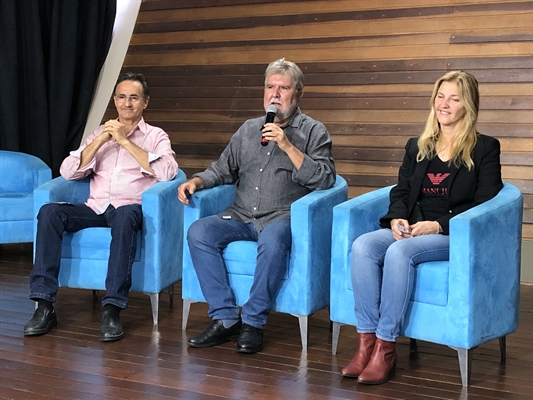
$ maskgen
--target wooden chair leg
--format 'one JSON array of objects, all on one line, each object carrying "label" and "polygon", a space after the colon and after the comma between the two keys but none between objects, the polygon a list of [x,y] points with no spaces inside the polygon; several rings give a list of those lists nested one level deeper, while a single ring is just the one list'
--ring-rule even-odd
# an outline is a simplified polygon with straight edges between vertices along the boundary
[{"label": "wooden chair leg", "polygon": [[500,348],[501,358],[500,362],[503,363],[505,363],[506,359],[506,336],[504,336],[499,338],[499,344]]},{"label": "wooden chair leg", "polygon": [[411,338],[410,341],[410,353],[416,353],[418,350],[417,342],[416,339]]},{"label": "wooden chair leg", "polygon": [[172,285],[168,287],[169,299],[170,304],[173,304],[174,298],[174,285]]}]

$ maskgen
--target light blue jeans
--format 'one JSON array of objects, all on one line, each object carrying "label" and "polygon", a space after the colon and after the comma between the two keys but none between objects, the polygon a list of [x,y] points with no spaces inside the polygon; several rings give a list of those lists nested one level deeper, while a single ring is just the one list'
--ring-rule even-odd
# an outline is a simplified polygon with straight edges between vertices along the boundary
[{"label": "light blue jeans", "polygon": [[289,218],[275,221],[269,224],[259,233],[254,227],[253,223],[245,223],[231,219],[227,220],[220,218],[217,214],[199,219],[190,226],[187,236],[191,257],[204,296],[209,305],[208,315],[214,320],[221,319],[239,319],[239,314],[234,294],[229,282],[228,274],[222,253],[228,244],[235,241],[254,241],[258,243],[258,250],[256,267],[248,301],[243,305],[241,316],[243,322],[256,328],[261,329],[266,322],[271,309],[272,301],[279,289],[283,277],[287,271],[292,239]]},{"label": "light blue jeans", "polygon": [[412,293],[414,285],[415,269],[419,263],[434,261],[445,261],[449,259],[449,236],[438,234],[426,235],[398,240],[394,240],[391,229],[381,229],[362,235],[352,243],[351,263],[351,274],[355,303],[355,312],[358,323],[357,328],[358,333],[375,333],[379,339],[391,342],[396,341],[400,331]]}]

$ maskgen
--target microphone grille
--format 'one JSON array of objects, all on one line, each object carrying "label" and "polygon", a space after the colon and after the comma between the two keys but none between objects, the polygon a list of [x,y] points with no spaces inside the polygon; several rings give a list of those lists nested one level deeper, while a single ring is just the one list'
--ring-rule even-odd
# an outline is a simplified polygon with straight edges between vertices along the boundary
[{"label": "microphone grille", "polygon": [[266,111],[266,113],[270,113],[277,114],[277,110],[276,106],[275,106],[271,104],[272,105],[269,105]]}]

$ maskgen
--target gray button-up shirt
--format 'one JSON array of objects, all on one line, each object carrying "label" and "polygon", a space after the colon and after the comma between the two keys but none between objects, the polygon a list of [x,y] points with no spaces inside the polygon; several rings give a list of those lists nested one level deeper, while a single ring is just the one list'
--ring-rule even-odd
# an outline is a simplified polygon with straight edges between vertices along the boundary
[{"label": "gray button-up shirt", "polygon": [[331,149],[332,145],[330,135],[323,124],[301,113],[299,108],[296,113],[283,129],[288,140],[304,154],[304,161],[298,171],[286,153],[281,150],[275,142],[271,142],[266,146],[261,146],[262,127],[265,121],[264,117],[248,120],[234,134],[218,160],[210,165],[204,172],[194,174],[203,180],[205,189],[232,182],[236,185],[234,203],[222,214],[244,222],[253,222],[257,231],[261,231],[266,225],[276,220],[290,217],[290,207],[293,202],[314,190],[331,188],[335,183],[336,173]]}]

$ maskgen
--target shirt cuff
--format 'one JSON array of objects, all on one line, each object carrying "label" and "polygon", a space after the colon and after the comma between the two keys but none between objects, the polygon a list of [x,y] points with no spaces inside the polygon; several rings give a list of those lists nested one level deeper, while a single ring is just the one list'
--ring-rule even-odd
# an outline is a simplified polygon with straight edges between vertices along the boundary
[{"label": "shirt cuff", "polygon": [[149,163],[150,163],[160,158],[160,156],[156,154],[149,152],[148,153],[148,159]]}]

